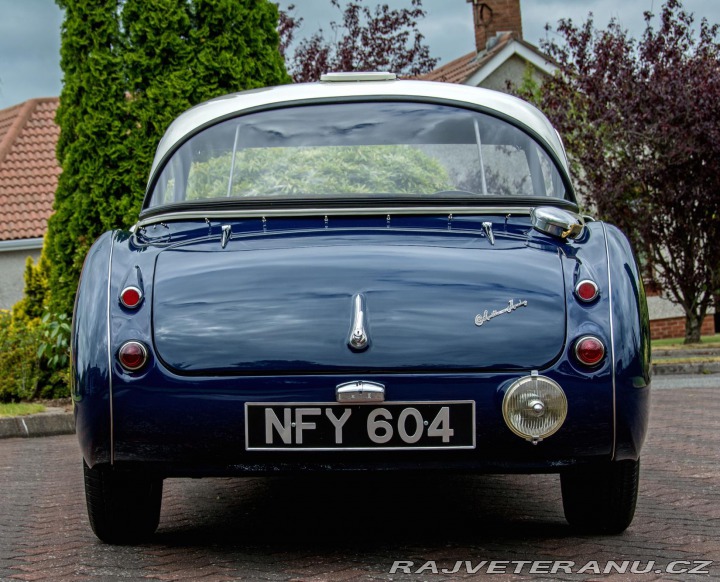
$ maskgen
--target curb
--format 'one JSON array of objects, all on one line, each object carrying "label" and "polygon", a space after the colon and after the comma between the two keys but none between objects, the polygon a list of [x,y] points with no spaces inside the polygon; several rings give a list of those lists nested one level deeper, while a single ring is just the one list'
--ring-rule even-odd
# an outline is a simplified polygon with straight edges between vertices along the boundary
[{"label": "curb", "polygon": [[37,437],[74,434],[75,430],[73,412],[66,412],[60,408],[48,408],[44,413],[15,417],[0,418],[0,439],[7,438],[18,438]]},{"label": "curb", "polygon": [[669,364],[658,363],[652,364],[652,368],[653,374],[660,375],[691,374],[698,374],[703,375],[720,373],[720,362],[699,362],[701,363]]}]

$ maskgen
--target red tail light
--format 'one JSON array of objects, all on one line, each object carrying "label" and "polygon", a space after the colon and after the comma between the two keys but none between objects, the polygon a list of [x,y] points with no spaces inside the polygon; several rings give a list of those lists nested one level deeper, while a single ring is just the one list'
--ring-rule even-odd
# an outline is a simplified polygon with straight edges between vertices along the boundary
[{"label": "red tail light", "polygon": [[599,293],[598,287],[592,280],[582,280],[575,286],[575,294],[580,301],[588,303],[596,299]]},{"label": "red tail light", "polygon": [[138,287],[132,286],[126,286],[122,291],[120,295],[120,301],[125,307],[133,309],[138,307],[141,302],[143,297],[143,293]]},{"label": "red tail light", "polygon": [[605,347],[601,340],[593,336],[583,336],[575,343],[575,354],[577,359],[583,364],[590,366],[594,366],[601,362],[605,354]]},{"label": "red tail light", "polygon": [[118,359],[121,365],[128,371],[136,371],[144,367],[148,359],[148,355],[147,348],[141,342],[135,341],[126,341],[120,348],[118,352]]}]

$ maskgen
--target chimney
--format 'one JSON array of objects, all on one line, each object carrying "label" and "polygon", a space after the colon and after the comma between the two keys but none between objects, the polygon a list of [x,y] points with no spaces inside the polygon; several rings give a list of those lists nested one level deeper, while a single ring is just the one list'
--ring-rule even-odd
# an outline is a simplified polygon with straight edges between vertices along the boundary
[{"label": "chimney", "polygon": [[522,28],[520,0],[465,0],[472,4],[476,44],[477,51],[481,52],[486,50],[489,41],[495,37],[498,32],[512,32],[516,38],[522,38]]}]

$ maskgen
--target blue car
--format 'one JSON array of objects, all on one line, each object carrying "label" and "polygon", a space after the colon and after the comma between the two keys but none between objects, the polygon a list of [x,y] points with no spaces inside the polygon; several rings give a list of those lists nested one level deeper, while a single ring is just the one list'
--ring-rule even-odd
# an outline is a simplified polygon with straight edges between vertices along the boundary
[{"label": "blue car", "polygon": [[87,255],[76,300],[73,328],[73,394],[91,527],[103,542],[132,543],[151,535],[158,526],[164,478],[362,471],[505,473],[560,473],[565,516],[570,524],[581,531],[618,533],[631,524],[637,499],[640,453],[648,424],[650,361],[648,313],[640,274],[627,238],[615,227],[581,215],[560,136],[538,110],[512,96],[468,86],[400,80],[387,73],[326,74],[320,82],[252,90],[209,101],[186,111],[170,126],[157,149],[142,210],[134,227],[102,234]]}]

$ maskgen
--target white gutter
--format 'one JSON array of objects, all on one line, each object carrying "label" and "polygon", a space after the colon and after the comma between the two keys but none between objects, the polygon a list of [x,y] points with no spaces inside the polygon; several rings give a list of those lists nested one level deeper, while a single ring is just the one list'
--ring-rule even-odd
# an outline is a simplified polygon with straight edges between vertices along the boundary
[{"label": "white gutter", "polygon": [[38,238],[10,240],[0,241],[0,252],[24,251],[27,250],[38,250],[42,249],[43,243],[43,237]]}]

